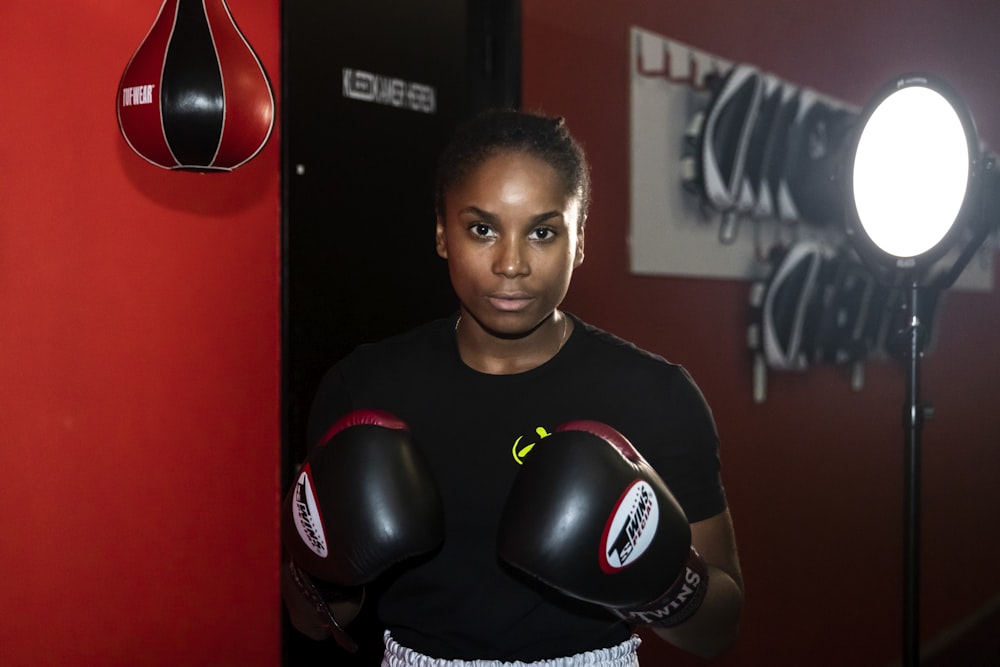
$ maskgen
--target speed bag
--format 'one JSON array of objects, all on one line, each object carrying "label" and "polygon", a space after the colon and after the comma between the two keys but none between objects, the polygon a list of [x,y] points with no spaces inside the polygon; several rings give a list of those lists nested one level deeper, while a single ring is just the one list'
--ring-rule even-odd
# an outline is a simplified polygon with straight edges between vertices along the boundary
[{"label": "speed bag", "polygon": [[265,69],[233,19],[225,0],[165,0],[153,25],[126,67],[119,85],[117,107],[119,127],[129,146],[150,163],[167,169],[205,171],[230,171],[252,159],[265,145],[273,129],[275,110],[274,97]]}]

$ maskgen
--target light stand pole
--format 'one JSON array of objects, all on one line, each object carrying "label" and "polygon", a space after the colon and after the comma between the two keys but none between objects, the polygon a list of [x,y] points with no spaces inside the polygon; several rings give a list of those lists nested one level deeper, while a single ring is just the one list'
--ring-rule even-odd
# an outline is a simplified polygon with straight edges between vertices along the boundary
[{"label": "light stand pole", "polygon": [[917,281],[913,280],[909,287],[907,302],[907,324],[908,343],[907,354],[906,401],[904,409],[905,448],[904,463],[904,546],[903,667],[916,667],[919,663],[919,638],[920,520],[921,436],[925,413],[921,400],[921,386],[920,363],[923,352],[923,324],[920,320],[919,309],[920,290]]}]

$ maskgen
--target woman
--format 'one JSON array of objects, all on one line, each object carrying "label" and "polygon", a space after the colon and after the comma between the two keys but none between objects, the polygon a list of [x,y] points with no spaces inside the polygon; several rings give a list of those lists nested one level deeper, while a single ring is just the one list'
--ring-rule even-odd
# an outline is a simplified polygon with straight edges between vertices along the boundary
[{"label": "woman", "polygon": [[[324,378],[310,414],[309,439],[327,451],[347,451],[333,441],[343,434],[337,420],[360,409],[391,416],[381,426],[406,434],[419,459],[426,463],[414,488],[434,487],[435,502],[401,502],[391,511],[409,515],[399,525],[427,525],[404,538],[399,554],[353,578],[351,583],[379,578],[378,616],[387,629],[385,665],[496,665],[542,661],[546,665],[636,665],[636,626],[648,623],[668,642],[699,655],[715,656],[735,640],[743,593],[733,529],[721,481],[716,430],[703,396],[683,369],[559,310],[575,269],[582,263],[590,184],[584,153],[560,120],[516,111],[491,111],[461,126],[442,156],[437,179],[436,249],[446,259],[460,312],[374,345],[363,346],[337,364]],[[514,498],[527,471],[539,469],[547,445],[568,437],[588,452],[587,435],[557,433],[561,424],[596,424],[605,454],[625,460],[626,475],[637,465],[658,494],[661,520],[672,513],[681,526],[675,536],[655,538],[673,554],[669,563],[647,554],[632,567],[649,602],[628,608],[597,598],[572,582],[553,581],[591,555],[566,543],[553,574],[542,574],[532,545],[559,531],[558,526],[529,527],[532,506],[553,504],[552,498]],[[286,532],[296,585],[285,585],[285,595],[295,627],[316,638],[327,636],[333,625],[343,626],[356,612],[361,595],[341,595],[317,615],[314,603],[302,604],[303,570],[344,585],[343,571],[324,573]],[[588,480],[567,472],[558,460],[541,473],[582,495],[605,480],[605,463],[591,463]],[[319,460],[312,460],[308,485],[324,486]],[[583,583],[583,588],[616,589],[615,578]],[[330,550],[356,539],[352,536],[331,541]],[[514,518],[514,506],[530,508]],[[350,493],[371,494],[369,485]],[[335,504],[356,504],[350,497]]]}]

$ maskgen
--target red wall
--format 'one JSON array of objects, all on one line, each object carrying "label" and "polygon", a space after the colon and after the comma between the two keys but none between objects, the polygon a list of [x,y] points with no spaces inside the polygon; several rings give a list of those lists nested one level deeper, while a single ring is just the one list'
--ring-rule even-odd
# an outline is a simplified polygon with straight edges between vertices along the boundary
[{"label": "red wall", "polygon": [[[279,663],[278,549],[277,528],[279,440],[279,138],[276,133],[260,156],[232,174],[173,173],[150,165],[130,151],[119,133],[114,109],[118,80],[159,10],[158,2],[6,2],[0,27],[0,77],[4,88],[0,143],[0,567],[0,665],[274,665]],[[230,0],[232,12],[264,62],[277,91],[279,68],[279,0]]]},{"label": "red wall", "polygon": [[[748,592],[742,638],[723,665],[885,665],[899,658],[902,645],[902,484],[904,372],[890,362],[869,363],[864,390],[852,393],[845,371],[827,367],[796,375],[770,375],[767,403],[756,405],[751,400],[750,359],[745,347],[747,282],[632,276],[628,270],[627,238],[629,214],[628,31],[631,24],[735,61],[749,62],[778,75],[860,105],[889,78],[902,72],[924,69],[947,77],[970,105],[984,139],[1000,149],[1000,40],[1000,4],[971,0],[849,0],[827,3],[768,0],[677,3],[642,0],[526,0],[524,7],[524,105],[563,115],[588,148],[594,167],[595,197],[588,226],[587,260],[577,275],[566,305],[572,311],[689,367],[713,406],[723,442],[724,473],[738,535]],[[922,637],[926,642],[1000,593],[1000,540],[995,517],[1000,501],[1000,416],[995,379],[1000,376],[1000,287],[989,294],[950,293],[944,301],[937,341],[924,362],[924,395],[937,412],[924,428]],[[699,664],[650,637],[642,648],[644,664]]]}]

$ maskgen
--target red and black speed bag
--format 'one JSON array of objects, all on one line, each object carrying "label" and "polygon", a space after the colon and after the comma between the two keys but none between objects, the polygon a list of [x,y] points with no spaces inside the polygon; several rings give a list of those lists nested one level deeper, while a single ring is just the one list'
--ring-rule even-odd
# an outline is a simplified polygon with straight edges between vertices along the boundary
[{"label": "red and black speed bag", "polygon": [[165,0],[153,25],[127,66],[119,84],[117,108],[120,129],[130,147],[148,161],[163,168],[205,171],[230,171],[252,159],[266,144],[274,125],[274,97],[264,68],[233,19],[225,0]]}]

